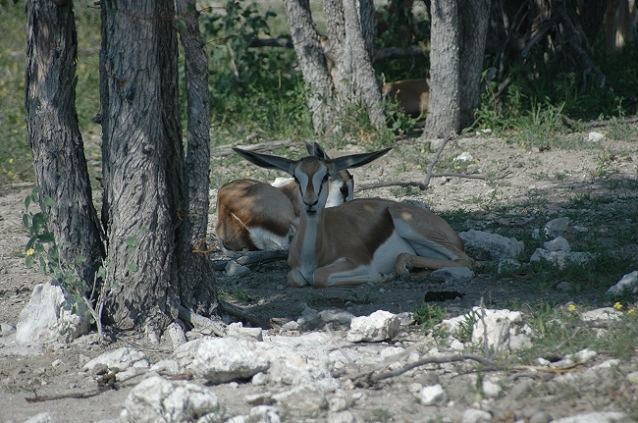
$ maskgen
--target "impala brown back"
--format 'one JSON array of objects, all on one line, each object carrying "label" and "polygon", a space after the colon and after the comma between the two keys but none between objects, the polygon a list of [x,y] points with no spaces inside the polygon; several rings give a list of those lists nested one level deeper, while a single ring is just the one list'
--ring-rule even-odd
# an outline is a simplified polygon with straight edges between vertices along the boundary
[{"label": "impala brown back", "polygon": [[429,86],[426,79],[412,79],[410,80],[402,80],[393,82],[385,83],[383,87],[383,94],[385,98],[397,101],[401,110],[405,113],[416,117],[427,112],[429,97]]},{"label": "impala brown back", "polygon": [[287,196],[280,190],[265,183],[248,179],[244,179],[231,182],[219,188],[217,202],[217,210],[218,216],[216,230],[217,237],[226,249],[238,251],[244,249],[253,250],[257,249],[250,237],[248,227],[259,227],[267,230],[279,236],[284,236],[288,233],[289,228],[295,217],[292,205]]}]

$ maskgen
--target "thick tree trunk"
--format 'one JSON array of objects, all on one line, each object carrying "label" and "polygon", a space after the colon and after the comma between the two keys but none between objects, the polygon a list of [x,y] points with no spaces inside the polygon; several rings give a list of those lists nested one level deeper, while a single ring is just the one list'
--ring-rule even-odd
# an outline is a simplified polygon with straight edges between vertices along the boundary
[{"label": "thick tree trunk", "polygon": [[28,35],[26,81],[26,103],[28,138],[32,150],[36,180],[40,190],[41,204],[46,211],[43,201],[48,198],[52,199],[52,205],[48,211],[48,226],[53,231],[63,262],[75,268],[86,285],[87,290],[91,289],[96,267],[100,264],[104,254],[100,233],[100,227],[92,200],[88,172],[75,107],[76,56],[77,44],[73,10],[71,1],[30,0],[27,4],[28,23],[27,27]]},{"label": "thick tree trunk", "polygon": [[431,6],[431,23],[430,76],[430,93],[424,137],[429,138],[443,138],[453,133],[458,133],[461,128],[460,57],[460,45],[461,37],[459,29],[460,25],[458,5],[458,0],[433,0]]},{"label": "thick tree trunk", "polygon": [[334,105],[334,93],[329,68],[324,55],[319,36],[314,26],[310,10],[309,0],[286,0],[287,18],[294,47],[307,89],[307,100],[315,131],[320,134],[334,132],[338,123],[337,115]]},{"label": "thick tree trunk", "polygon": [[474,114],[480,102],[481,90],[481,74],[485,52],[485,46],[491,6],[489,0],[463,0],[461,4],[461,14],[460,18],[461,26],[461,45],[460,58],[462,70],[460,74],[460,109],[460,127],[463,128],[471,125],[474,121]]},{"label": "thick tree trunk", "polygon": [[427,118],[424,134],[424,138],[443,138],[456,133],[473,122],[474,114],[480,100],[481,74],[491,5],[489,0],[462,0],[446,1],[438,0],[431,3],[432,23],[430,61],[431,65],[430,76],[430,93]]},{"label": "thick tree trunk", "polygon": [[182,158],[178,125],[177,50],[174,22],[174,6],[172,0],[146,0],[132,3],[127,1],[102,0],[106,15],[106,41],[102,79],[106,78],[108,85],[108,109],[102,111],[106,134],[109,164],[108,181],[104,181],[109,202],[108,225],[109,251],[108,256],[109,276],[107,281],[110,291],[107,304],[110,317],[118,328],[127,329],[144,322],[155,325],[160,329],[177,315],[168,291],[177,278],[175,232],[181,182],[180,169]]},{"label": "thick tree trunk", "polygon": [[208,248],[206,237],[208,222],[209,199],[210,145],[209,126],[210,128],[208,85],[208,62],[198,24],[198,18],[194,0],[176,1],[178,18],[177,26],[185,57],[187,99],[188,131],[185,159],[183,211],[180,215],[180,223],[178,229],[178,238],[180,289],[179,296],[183,305],[201,314],[210,315],[216,306],[216,297],[214,289],[214,273],[211,262],[208,258]]}]

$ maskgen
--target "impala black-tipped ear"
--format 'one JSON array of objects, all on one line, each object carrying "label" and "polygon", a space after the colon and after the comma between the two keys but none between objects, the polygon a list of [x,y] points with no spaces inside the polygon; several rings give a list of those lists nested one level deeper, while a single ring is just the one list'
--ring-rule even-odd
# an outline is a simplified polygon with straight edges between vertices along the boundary
[{"label": "impala black-tipped ear", "polygon": [[270,169],[279,169],[292,175],[295,162],[289,159],[277,156],[270,155],[252,152],[244,150],[234,147],[233,150],[245,159],[258,166]]},{"label": "impala black-tipped ear", "polygon": [[305,142],[306,148],[310,156],[313,156],[318,158],[322,160],[328,160],[330,159],[321,146],[316,142],[313,143]]},{"label": "impala black-tipped ear", "polygon": [[334,159],[330,161],[331,172],[335,173],[342,170],[359,167],[363,165],[367,164],[377,159],[385,154],[391,150],[391,148],[387,148],[385,149],[370,153],[364,153],[351,155],[340,157]]}]

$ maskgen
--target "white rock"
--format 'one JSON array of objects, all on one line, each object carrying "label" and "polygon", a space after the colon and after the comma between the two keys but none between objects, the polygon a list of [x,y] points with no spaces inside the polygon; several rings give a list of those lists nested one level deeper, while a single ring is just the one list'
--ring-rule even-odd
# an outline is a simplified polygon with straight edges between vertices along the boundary
[{"label": "white rock", "polygon": [[227,264],[225,268],[226,275],[229,276],[241,276],[250,273],[250,269],[246,266],[239,264],[232,260],[230,260]]},{"label": "white rock", "polygon": [[565,267],[568,264],[572,264],[583,265],[590,261],[592,257],[591,253],[583,252],[551,251],[540,248],[537,248],[531,257],[529,262],[539,262],[543,260],[547,261],[561,269]]},{"label": "white rock", "polygon": [[125,402],[123,411],[120,416],[123,422],[140,423],[152,423],[160,421],[170,423],[193,421],[200,420],[212,423],[223,422],[225,417],[223,407],[212,389],[184,381],[169,381],[156,376],[144,380],[132,389]]},{"label": "white rock", "polygon": [[343,411],[349,407],[349,402],[344,393],[340,391],[328,399],[328,407],[330,411],[334,412]]},{"label": "white rock", "polygon": [[342,411],[336,412],[329,413],[327,421],[331,423],[355,423],[359,421],[350,411]]},{"label": "white rock", "polygon": [[441,321],[441,322],[438,326],[449,333],[453,335],[457,335],[459,330],[461,329],[463,323],[469,321],[470,317],[469,312],[468,314],[460,315],[449,319],[445,319]]},{"label": "white rock", "polygon": [[343,310],[333,309],[325,310],[319,312],[318,314],[323,323],[326,324],[350,325],[351,321],[355,316],[349,312]]},{"label": "white rock", "polygon": [[634,371],[626,375],[626,379],[631,383],[634,384],[638,384],[638,371]]},{"label": "white rock", "polygon": [[620,412],[594,412],[590,413],[585,413],[562,418],[558,419],[552,421],[552,423],[611,423],[619,421],[624,421],[628,416],[624,413]]},{"label": "white rock", "polygon": [[5,336],[13,333],[16,331],[16,327],[13,325],[6,323],[0,323],[0,336]]},{"label": "white rock", "polygon": [[325,392],[315,385],[306,384],[306,385],[297,386],[289,390],[273,395],[273,398],[282,409],[289,412],[294,412],[306,414],[313,414],[319,411],[327,408],[328,404]]},{"label": "white rock", "polygon": [[250,423],[280,423],[281,419],[279,415],[279,411],[277,407],[265,405],[262,405],[251,408],[248,419]]},{"label": "white rock", "polygon": [[571,251],[571,247],[568,241],[561,236],[559,236],[554,239],[550,241],[547,241],[543,244],[545,249],[551,251],[563,251],[567,252]]},{"label": "white rock", "polygon": [[261,372],[259,372],[252,377],[251,382],[254,385],[260,386],[261,385],[265,385],[267,382],[268,378],[266,374]]},{"label": "white rock", "polygon": [[590,361],[592,359],[597,356],[597,352],[586,348],[568,356],[570,358],[574,360],[575,362],[580,363],[586,363]]},{"label": "white rock", "polygon": [[419,395],[419,400],[425,405],[432,405],[443,404],[447,402],[448,398],[447,394],[443,388],[439,383],[435,385],[425,386],[420,390]]},{"label": "white rock", "polygon": [[570,220],[568,217],[560,217],[562,218],[557,218],[550,221],[545,224],[544,228],[544,232],[547,237],[552,238],[556,237],[561,236],[568,232],[569,228]]},{"label": "white rock", "polygon": [[433,271],[430,275],[430,279],[435,280],[439,280],[443,282],[450,283],[462,283],[470,281],[474,276],[474,272],[467,267],[445,267]]},{"label": "white rock", "polygon": [[497,398],[500,394],[502,391],[502,387],[497,383],[491,380],[487,379],[484,379],[482,385],[482,390],[484,395],[489,398]]},{"label": "white rock", "polygon": [[280,328],[284,331],[299,331],[301,328],[300,324],[295,321],[290,321],[286,323]]},{"label": "white rock", "polygon": [[608,359],[601,363],[594,366],[593,368],[596,369],[606,369],[614,367],[618,367],[620,364],[620,360],[618,359]]},{"label": "white rock", "polygon": [[250,338],[259,341],[263,341],[262,328],[244,327],[241,322],[235,322],[227,326],[227,336],[232,336],[240,338]]},{"label": "white rock", "polygon": [[621,280],[607,290],[607,295],[620,295],[626,292],[632,294],[638,294],[638,271],[634,271],[624,275]]},{"label": "white rock", "polygon": [[472,155],[468,152],[464,152],[462,153],[453,159],[454,161],[465,162],[473,161],[474,159]]},{"label": "white rock", "polygon": [[497,269],[497,273],[500,274],[507,272],[511,272],[513,271],[521,268],[521,264],[518,260],[510,258],[504,258],[499,260]]},{"label": "white rock", "polygon": [[91,370],[98,365],[104,365],[111,369],[116,368],[122,371],[130,367],[134,366],[135,363],[139,362],[143,362],[146,358],[144,353],[129,347],[123,347],[118,349],[106,352],[93,359],[86,363],[83,367],[84,370]]},{"label": "white rock", "polygon": [[476,313],[477,319],[473,326],[472,333],[472,342],[479,344],[487,343],[487,346],[497,351],[513,351],[525,348],[531,346],[530,328],[523,324],[521,312],[504,309],[500,310],[481,309],[480,307],[476,307],[472,310]]},{"label": "white rock", "polygon": [[523,242],[496,234],[474,230],[458,233],[465,244],[466,249],[475,252],[479,257],[487,255],[489,258],[494,259],[507,258],[505,257],[515,258],[523,252],[524,248]]},{"label": "white rock", "polygon": [[150,367],[150,371],[153,371],[159,373],[174,374],[178,374],[180,371],[179,364],[174,360],[168,359],[164,359],[166,360],[161,360],[156,363]]},{"label": "white rock", "polygon": [[350,329],[347,334],[347,340],[351,342],[360,342],[364,341],[371,342],[378,342],[393,338],[398,333],[400,325],[399,317],[387,311],[379,310],[368,316],[357,317],[352,320]]},{"label": "white rock", "polygon": [[605,135],[599,132],[593,131],[592,131],[588,133],[587,142],[594,143],[598,143],[604,139]]},{"label": "white rock", "polygon": [[463,414],[462,419],[462,423],[488,423],[492,421],[492,417],[490,413],[486,411],[477,409],[467,409]]},{"label": "white rock", "polygon": [[187,341],[184,329],[179,323],[173,322],[166,328],[165,335],[168,336],[172,346],[175,348],[183,344]]},{"label": "white rock", "polygon": [[55,421],[51,415],[47,412],[43,412],[36,415],[24,421],[24,423],[54,423]]},{"label": "white rock", "polygon": [[225,338],[204,338],[189,342],[178,347],[173,354],[174,358],[182,368],[192,371],[196,376],[201,377],[212,383],[220,383],[227,382],[237,379],[246,379],[269,368],[270,363],[257,348],[258,342],[236,338],[229,337]]},{"label": "white rock", "polygon": [[29,302],[20,313],[18,320],[16,332],[16,343],[20,345],[29,345],[40,348],[44,346],[56,346],[70,343],[74,339],[89,331],[89,315],[85,305],[72,300],[70,296],[66,295],[60,286],[53,282],[37,284],[34,288]]},{"label": "white rock", "polygon": [[580,314],[580,319],[583,321],[604,321],[619,320],[622,316],[622,312],[618,311],[611,307],[605,307],[587,311]]}]

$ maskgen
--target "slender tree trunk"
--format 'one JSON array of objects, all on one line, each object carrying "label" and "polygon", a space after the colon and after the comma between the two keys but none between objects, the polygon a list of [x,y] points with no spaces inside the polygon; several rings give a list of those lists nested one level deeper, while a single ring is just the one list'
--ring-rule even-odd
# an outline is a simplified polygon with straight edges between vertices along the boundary
[{"label": "slender tree trunk", "polygon": [[365,34],[371,35],[370,27],[373,26],[374,18],[372,3],[368,0],[343,0],[343,7],[345,26],[346,49],[342,51],[343,55],[342,60],[352,62],[350,78],[351,78],[354,97],[347,93],[341,93],[342,99],[346,101],[353,98],[365,107],[371,124],[378,129],[385,128],[385,117],[383,109],[380,88],[372,67],[372,43],[365,38]]},{"label": "slender tree trunk", "polygon": [[310,10],[309,0],[286,0],[287,17],[293,43],[306,86],[308,106],[311,114],[314,128],[317,133],[327,133],[334,132],[337,121],[334,105],[335,101],[332,81],[317,31],[314,26]]},{"label": "slender tree trunk", "polygon": [[462,0],[461,5],[461,46],[460,57],[462,70],[460,74],[460,100],[461,106],[460,127],[463,128],[471,125],[474,121],[474,114],[480,102],[481,92],[481,74],[485,52],[485,46],[491,8],[490,0]]},{"label": "slender tree trunk", "polygon": [[428,114],[424,134],[425,138],[443,138],[453,133],[457,133],[461,130],[460,55],[460,25],[458,5],[458,0],[433,0],[431,6],[431,21],[430,78],[430,94],[428,108]]},{"label": "slender tree trunk", "polygon": [[182,304],[201,314],[210,315],[217,305],[214,287],[214,272],[208,256],[208,248],[206,237],[208,222],[210,174],[210,145],[209,126],[210,128],[208,85],[208,62],[198,24],[198,16],[194,0],[177,1],[178,29],[185,56],[188,126],[188,133],[185,160],[183,211],[180,215],[178,239],[180,288],[179,294]]},{"label": "slender tree trunk", "polygon": [[106,15],[106,41],[102,79],[106,78],[108,86],[108,109],[103,110],[102,120],[107,130],[108,181],[104,181],[109,202],[108,225],[109,251],[108,256],[110,292],[107,305],[110,316],[116,326],[122,329],[129,329],[144,322],[160,330],[177,315],[168,292],[172,283],[177,280],[175,244],[175,231],[181,181],[180,168],[182,160],[179,134],[177,100],[177,49],[174,25],[174,6],[172,0],[143,0],[133,3],[127,1],[103,0],[101,3]]},{"label": "slender tree trunk", "polygon": [[91,289],[95,270],[104,255],[97,216],[91,197],[91,189],[75,107],[76,56],[77,46],[76,32],[71,1],[32,0],[27,2],[28,34],[26,81],[26,104],[28,137],[32,152],[37,184],[40,190],[41,205],[45,211],[44,199],[52,199],[52,205],[48,211],[48,225],[53,232],[63,261],[67,264],[73,266],[86,285],[87,291]]}]

